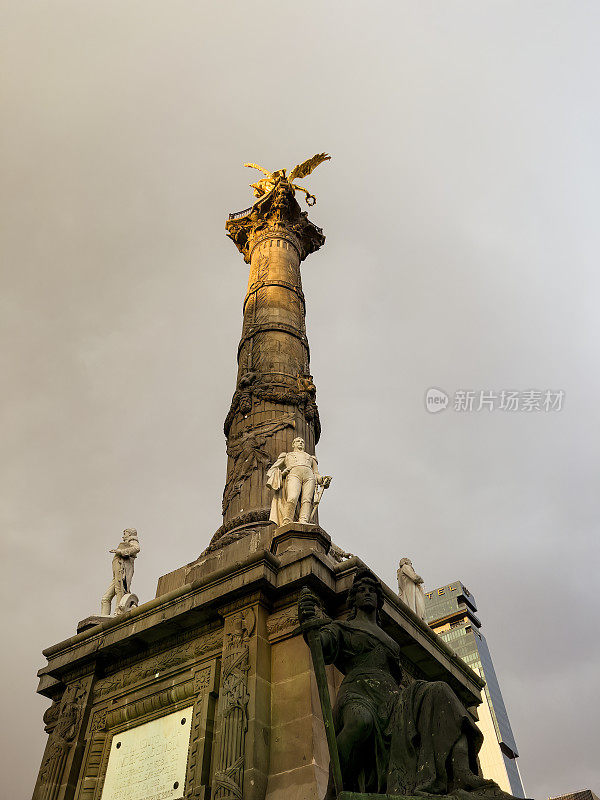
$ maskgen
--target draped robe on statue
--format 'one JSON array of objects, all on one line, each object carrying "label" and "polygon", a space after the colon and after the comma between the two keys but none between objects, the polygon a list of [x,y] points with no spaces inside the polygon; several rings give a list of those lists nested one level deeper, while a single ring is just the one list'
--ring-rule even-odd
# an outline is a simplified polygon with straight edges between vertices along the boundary
[{"label": "draped robe on statue", "polygon": [[417,615],[421,619],[425,619],[425,601],[424,592],[422,586],[422,579],[417,574],[411,564],[401,562],[402,566],[398,569],[398,580],[401,598]]},{"label": "draped robe on statue", "polygon": [[342,714],[348,704],[357,704],[370,712],[374,723],[373,734],[357,746],[356,761],[358,772],[355,786],[343,784],[346,791],[411,795],[416,793],[447,794],[453,789],[449,762],[452,750],[462,734],[466,735],[469,751],[469,766],[473,773],[478,774],[477,755],[484,737],[447,683],[417,680],[405,687],[401,687],[400,648],[380,627],[363,625],[353,620],[345,622],[332,622],[322,627],[319,631],[326,663],[333,663],[344,675],[333,710],[336,733],[343,727]]}]

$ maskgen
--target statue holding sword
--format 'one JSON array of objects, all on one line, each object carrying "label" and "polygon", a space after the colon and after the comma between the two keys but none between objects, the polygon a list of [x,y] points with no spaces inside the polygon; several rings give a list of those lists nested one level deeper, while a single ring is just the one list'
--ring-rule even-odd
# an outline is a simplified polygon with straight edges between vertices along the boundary
[{"label": "statue holding sword", "polygon": [[270,520],[278,526],[294,521],[298,505],[299,509],[297,521],[306,524],[311,523],[324,491],[330,484],[333,477],[320,475],[316,457],[306,452],[304,439],[297,437],[292,441],[292,451],[281,453],[267,473],[267,484],[274,492],[271,508]]}]

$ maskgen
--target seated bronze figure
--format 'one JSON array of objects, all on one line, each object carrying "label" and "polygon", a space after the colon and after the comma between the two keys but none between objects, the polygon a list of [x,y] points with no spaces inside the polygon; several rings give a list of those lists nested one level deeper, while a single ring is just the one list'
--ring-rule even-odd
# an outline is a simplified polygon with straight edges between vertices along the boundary
[{"label": "seated bronze figure", "polygon": [[[307,590],[303,590],[299,602],[299,618],[306,628],[317,632],[325,663],[333,663],[344,675],[333,709],[333,718],[344,791],[411,796],[491,797],[510,798],[495,782],[481,778],[477,755],[483,740],[482,734],[452,689],[445,682],[416,680],[403,684],[400,663],[400,647],[379,625],[379,612],[383,605],[383,588],[374,575],[363,568],[356,575],[347,600],[352,612],[347,621],[316,621],[316,598]],[[335,800],[336,790],[331,770],[326,800]]]}]

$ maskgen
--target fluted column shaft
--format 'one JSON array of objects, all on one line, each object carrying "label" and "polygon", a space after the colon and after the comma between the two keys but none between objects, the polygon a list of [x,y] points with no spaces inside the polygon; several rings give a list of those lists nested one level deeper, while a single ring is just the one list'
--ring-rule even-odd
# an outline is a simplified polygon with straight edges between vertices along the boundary
[{"label": "fluted column shaft", "polygon": [[301,261],[324,242],[323,233],[302,214],[292,192],[285,185],[277,187],[244,215],[228,221],[226,229],[250,265],[247,293],[244,300],[242,333],[238,349],[238,369],[236,389],[225,425],[228,459],[226,484],[223,499],[224,526],[234,527],[268,519],[271,491],[266,485],[266,471],[280,453],[291,449],[291,442],[297,436],[304,438],[307,450],[313,454],[320,428],[315,398],[316,390],[310,374],[309,351],[305,322],[305,305],[300,272]]}]

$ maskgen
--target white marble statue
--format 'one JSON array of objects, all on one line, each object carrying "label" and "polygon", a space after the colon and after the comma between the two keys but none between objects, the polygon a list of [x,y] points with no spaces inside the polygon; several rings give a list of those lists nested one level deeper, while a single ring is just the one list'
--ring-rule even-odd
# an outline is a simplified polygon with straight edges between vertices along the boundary
[{"label": "white marble statue", "polygon": [[299,510],[297,521],[305,524],[311,522],[323,492],[331,483],[331,476],[320,476],[317,459],[305,451],[305,442],[300,436],[292,441],[292,451],[281,453],[267,473],[267,484],[274,492],[271,508],[270,520],[278,526],[294,521],[298,504]]},{"label": "white marble statue", "polygon": [[[124,529],[123,534],[123,540],[116,549],[108,551],[114,554],[112,565],[113,579],[102,599],[101,606],[101,616],[111,616],[111,600],[115,597],[115,608],[114,615],[118,615],[130,607],[137,605],[137,597],[131,594],[131,584],[134,571],[134,561],[140,550],[140,546],[136,529]],[[123,606],[126,602],[127,607]]]},{"label": "white marble statue", "polygon": [[397,572],[399,595],[403,602],[410,607],[420,619],[425,620],[425,599],[423,585],[424,581],[415,571],[409,558],[402,558],[399,563],[399,568]]}]

